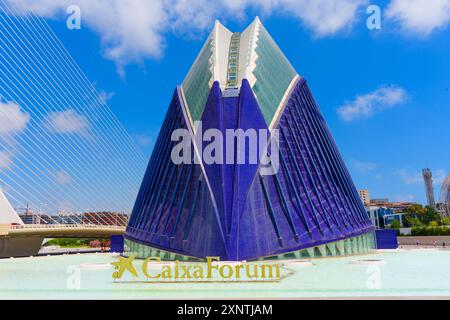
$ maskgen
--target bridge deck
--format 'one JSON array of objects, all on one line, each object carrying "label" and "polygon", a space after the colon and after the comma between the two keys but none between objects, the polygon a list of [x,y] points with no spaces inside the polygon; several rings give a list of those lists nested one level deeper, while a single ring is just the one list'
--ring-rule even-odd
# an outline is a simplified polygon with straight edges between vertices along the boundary
[{"label": "bridge deck", "polygon": [[11,226],[7,235],[9,237],[28,237],[32,236],[52,238],[52,237],[59,238],[79,238],[102,237],[106,238],[115,235],[122,235],[125,231],[125,226],[85,225],[72,225],[17,225]]}]

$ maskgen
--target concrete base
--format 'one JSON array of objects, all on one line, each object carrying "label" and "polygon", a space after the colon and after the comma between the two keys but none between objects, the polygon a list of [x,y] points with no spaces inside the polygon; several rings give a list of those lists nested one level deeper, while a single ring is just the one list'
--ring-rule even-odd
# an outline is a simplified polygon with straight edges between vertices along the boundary
[{"label": "concrete base", "polygon": [[21,257],[35,256],[38,254],[43,242],[44,238],[42,237],[14,237],[14,238],[6,236],[7,237],[0,237],[0,258]]},{"label": "concrete base", "polygon": [[445,242],[446,246],[450,246],[450,236],[401,236],[397,238],[400,245],[415,245],[420,244],[418,245],[433,246],[436,241],[436,245],[441,246],[442,246]]}]

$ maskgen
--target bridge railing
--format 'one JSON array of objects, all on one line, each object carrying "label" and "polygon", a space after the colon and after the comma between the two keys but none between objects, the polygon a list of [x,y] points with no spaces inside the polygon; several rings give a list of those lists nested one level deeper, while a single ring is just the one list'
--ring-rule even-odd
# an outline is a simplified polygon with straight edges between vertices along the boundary
[{"label": "bridge railing", "polygon": [[11,225],[9,230],[31,230],[54,229],[85,229],[108,230],[115,230],[125,228],[125,226],[105,225],[83,224],[47,224],[49,225],[41,224],[34,225],[32,224],[25,224],[23,225]]},{"label": "bridge railing", "polygon": [[54,225],[59,226],[87,225],[106,226],[125,227],[128,223],[129,216],[124,214],[118,214],[106,212],[92,213],[87,212],[87,213],[75,215],[60,215],[56,216],[48,215],[35,215],[27,216],[28,220],[24,220],[25,225],[37,225],[50,226]]}]

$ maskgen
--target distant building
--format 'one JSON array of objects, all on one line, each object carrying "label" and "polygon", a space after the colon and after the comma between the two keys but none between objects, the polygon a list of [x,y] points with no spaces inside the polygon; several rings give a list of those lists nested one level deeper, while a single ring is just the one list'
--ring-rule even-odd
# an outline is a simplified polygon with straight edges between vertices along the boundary
[{"label": "distant building", "polygon": [[370,198],[369,191],[365,189],[360,189],[362,190],[358,190],[358,193],[360,198],[364,205],[365,206],[371,205],[370,204]]},{"label": "distant building", "polygon": [[432,174],[431,170],[427,168],[426,168],[422,171],[425,187],[428,207],[429,206],[433,208],[437,207],[436,206],[433,185]]},{"label": "distant building", "polygon": [[373,225],[376,229],[381,229],[380,222],[380,220],[378,210],[380,208],[376,207],[367,207],[366,209],[369,217],[370,218]]},{"label": "distant building", "polygon": [[444,181],[442,185],[441,192],[441,197],[442,209],[447,213],[445,214],[450,215],[450,174],[449,174]]},{"label": "distant building", "polygon": [[414,202],[401,202],[403,201],[397,202],[390,202],[389,199],[385,198],[380,198],[382,199],[371,199],[370,202],[370,206],[375,207],[382,207],[390,209],[392,209],[394,213],[401,213],[405,211],[412,205],[418,203]]},{"label": "distant building", "polygon": [[374,206],[378,205],[382,206],[383,204],[390,203],[388,198],[377,198],[375,199],[371,199],[370,201],[370,205],[376,205]]},{"label": "distant building", "polygon": [[24,224],[46,225],[52,224],[54,224],[53,218],[51,216],[44,214],[38,214],[30,213],[28,214],[19,215]]},{"label": "distant building", "polygon": [[82,224],[103,225],[126,226],[128,222],[128,215],[124,213],[112,212],[103,212],[86,212],[82,214]]},{"label": "distant building", "polygon": [[393,215],[394,213],[393,209],[382,207],[372,206],[368,206],[370,207],[366,207],[367,214],[368,214],[372,222],[376,229],[382,229],[386,226],[384,218],[386,216]]},{"label": "distant building", "polygon": [[395,212],[393,213],[402,213],[406,211],[409,207],[415,204],[418,204],[415,202],[391,202],[393,203],[389,203],[386,207],[391,209]]},{"label": "distant building", "polygon": [[438,202],[440,203],[436,203],[436,211],[439,215],[443,216],[447,216],[449,215],[448,210],[449,207],[443,203]]},{"label": "distant building", "polygon": [[390,225],[395,221],[399,221],[400,225],[400,227],[403,227],[403,219],[404,213],[396,213],[394,214],[388,214],[383,216],[384,224],[385,227]]},{"label": "distant building", "polygon": [[81,213],[73,212],[69,212],[63,211],[58,213],[58,215],[54,217],[55,222],[59,224],[82,224],[82,220],[83,216]]}]

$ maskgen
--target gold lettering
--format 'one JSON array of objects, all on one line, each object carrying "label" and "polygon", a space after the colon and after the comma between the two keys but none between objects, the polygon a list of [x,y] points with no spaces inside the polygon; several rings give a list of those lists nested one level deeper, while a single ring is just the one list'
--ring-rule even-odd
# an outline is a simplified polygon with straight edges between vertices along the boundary
[{"label": "gold lettering", "polygon": [[175,262],[175,279],[178,279],[179,277],[179,262],[177,259]]},{"label": "gold lettering", "polygon": [[191,279],[192,277],[190,273],[190,268],[191,270],[192,266],[186,265],[182,265],[181,268],[184,272],[182,276],[180,277],[182,278],[186,278]]},{"label": "gold lettering", "polygon": [[279,264],[270,264],[266,265],[264,264],[262,265],[261,266],[262,274],[262,278],[266,278],[266,271],[267,269],[269,274],[268,278],[273,278],[273,268],[275,268],[276,278],[279,278],[280,276]]},{"label": "gold lettering", "polygon": [[196,265],[198,266],[194,266],[194,270],[193,275],[194,278],[199,279],[203,278],[204,274],[203,271],[203,267],[200,265]]},{"label": "gold lettering", "polygon": [[173,278],[172,277],[172,270],[170,265],[167,265],[162,267],[162,272],[161,274],[162,278],[167,279]]},{"label": "gold lettering", "polygon": [[[247,264],[245,265],[246,273],[247,277],[251,279],[254,278],[258,278],[258,265],[254,264],[253,265]],[[253,274],[250,273],[250,267],[253,267]]]},{"label": "gold lettering", "polygon": [[243,267],[245,266],[243,265],[247,263],[243,263],[239,265],[237,265],[235,266],[236,278],[239,279],[240,277],[240,273],[241,269],[245,268]]},{"label": "gold lettering", "polygon": [[[229,265],[225,265],[227,264],[223,265],[222,265],[219,270],[220,276],[225,279],[228,279],[232,277],[233,275],[233,268]],[[226,269],[229,271],[225,272],[225,270]]]},{"label": "gold lettering", "polygon": [[212,270],[215,269],[217,270],[218,268],[218,266],[212,266],[212,262],[215,261],[220,261],[220,257],[207,257],[207,276],[208,278],[212,278]]},{"label": "gold lettering", "polygon": [[148,273],[148,264],[153,261],[159,262],[162,260],[158,257],[149,257],[144,261],[142,266],[142,270],[144,274],[147,278],[155,278],[153,279],[160,278],[161,276],[161,274],[159,274],[156,276],[152,276],[152,275]]}]

